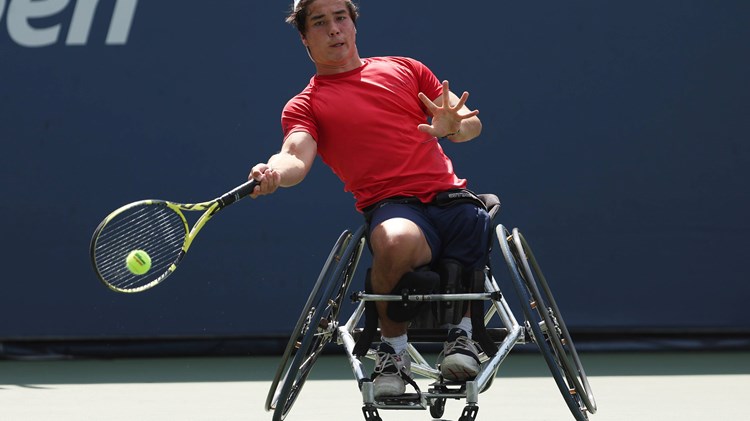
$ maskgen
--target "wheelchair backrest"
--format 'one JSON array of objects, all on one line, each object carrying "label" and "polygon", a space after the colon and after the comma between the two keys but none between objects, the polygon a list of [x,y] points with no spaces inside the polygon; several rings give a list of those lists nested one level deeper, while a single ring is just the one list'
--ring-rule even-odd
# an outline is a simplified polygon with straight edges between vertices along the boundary
[{"label": "wheelchair backrest", "polygon": [[499,212],[501,203],[497,195],[491,194],[479,194],[478,197],[484,204],[492,221],[495,217],[498,212]]}]

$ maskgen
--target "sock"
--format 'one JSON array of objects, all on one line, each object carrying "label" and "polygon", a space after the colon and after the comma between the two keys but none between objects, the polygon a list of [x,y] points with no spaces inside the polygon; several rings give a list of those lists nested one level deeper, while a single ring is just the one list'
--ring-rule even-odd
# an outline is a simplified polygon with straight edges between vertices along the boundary
[{"label": "sock", "polygon": [[381,341],[388,343],[394,350],[396,354],[403,352],[407,348],[408,340],[407,334],[405,334],[395,337],[381,337]]},{"label": "sock", "polygon": [[454,326],[455,328],[459,328],[466,332],[470,340],[472,337],[472,327],[471,318],[466,316],[461,319],[461,321],[459,324]]}]

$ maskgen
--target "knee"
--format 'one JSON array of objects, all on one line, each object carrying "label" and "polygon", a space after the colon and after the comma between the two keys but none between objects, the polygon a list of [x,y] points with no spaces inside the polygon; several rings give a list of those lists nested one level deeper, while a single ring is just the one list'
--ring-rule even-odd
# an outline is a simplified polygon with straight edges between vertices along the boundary
[{"label": "knee", "polygon": [[386,262],[393,262],[395,266],[401,266],[402,264],[410,269],[429,263],[431,256],[431,250],[422,232],[417,225],[410,221],[403,219],[395,218],[383,222],[373,229],[370,235],[370,244],[374,257],[378,260]]}]

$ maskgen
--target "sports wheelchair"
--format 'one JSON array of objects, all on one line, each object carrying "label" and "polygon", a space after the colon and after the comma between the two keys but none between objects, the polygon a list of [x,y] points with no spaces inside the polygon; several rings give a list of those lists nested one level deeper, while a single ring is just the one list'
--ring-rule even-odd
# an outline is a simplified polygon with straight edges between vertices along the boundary
[{"label": "sports wheelchair", "polygon": [[[478,413],[479,395],[490,388],[499,367],[515,345],[533,343],[538,346],[571,413],[576,421],[585,421],[597,408],[588,380],[570,335],[544,276],[525,238],[517,228],[509,232],[503,225],[493,223],[495,235],[523,310],[524,319],[520,324],[511,311],[494,277],[489,263],[485,269],[483,279],[477,279],[466,292],[453,290],[426,294],[407,288],[388,295],[374,295],[365,290],[347,294],[366,244],[366,223],[354,232],[346,230],[338,238],[325,263],[293,331],[271,385],[265,405],[267,411],[273,411],[273,421],[281,421],[289,413],[317,359],[330,342],[343,346],[363,399],[362,411],[366,421],[382,421],[378,409],[429,409],[432,418],[442,418],[447,399],[465,400],[465,406],[458,421],[474,421]],[[482,350],[480,371],[474,379],[466,382],[453,382],[442,378],[438,363],[431,365],[414,345],[422,343],[443,343],[448,329],[436,325],[440,317],[421,317],[422,321],[410,324],[408,351],[412,359],[411,374],[434,380],[424,392],[414,383],[415,392],[393,397],[375,399],[373,385],[363,366],[363,358],[375,360],[376,350],[371,346],[377,329],[376,301],[389,301],[409,305],[415,303],[423,303],[423,313],[437,313],[458,303],[471,305],[474,336]],[[493,221],[500,207],[499,199],[493,195],[480,195]],[[341,310],[347,297],[356,305],[352,315],[346,319],[342,318]],[[364,329],[358,323],[364,317]]]}]

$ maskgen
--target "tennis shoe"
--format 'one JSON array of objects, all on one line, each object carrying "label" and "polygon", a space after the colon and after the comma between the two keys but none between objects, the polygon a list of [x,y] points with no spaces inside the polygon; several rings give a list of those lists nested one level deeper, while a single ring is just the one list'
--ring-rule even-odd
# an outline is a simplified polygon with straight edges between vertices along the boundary
[{"label": "tennis shoe", "polygon": [[410,376],[410,370],[411,362],[410,357],[405,350],[397,354],[391,346],[385,342],[381,342],[378,348],[377,353],[376,363],[372,377],[375,398],[398,396],[403,395],[405,391],[406,382],[403,376]]},{"label": "tennis shoe", "polygon": [[478,344],[470,339],[465,331],[459,328],[454,328],[449,331],[447,340],[444,346],[443,353],[444,357],[441,364],[441,373],[446,380],[461,382],[474,379],[479,371],[480,364]]}]

